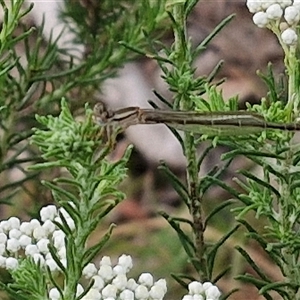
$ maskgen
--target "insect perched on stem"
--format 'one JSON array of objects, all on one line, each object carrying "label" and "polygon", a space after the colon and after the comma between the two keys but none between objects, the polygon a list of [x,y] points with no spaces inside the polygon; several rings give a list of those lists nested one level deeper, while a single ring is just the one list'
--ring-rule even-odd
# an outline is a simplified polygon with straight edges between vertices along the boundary
[{"label": "insect perched on stem", "polygon": [[118,128],[121,132],[132,125],[143,124],[165,124],[176,129],[186,131],[208,135],[246,135],[255,133],[259,133],[266,130],[300,131],[300,123],[284,123],[268,122],[259,114],[246,111],[219,112],[205,112],[164,110],[144,109],[137,107],[129,107],[120,109],[115,111],[107,110],[103,103],[98,102],[94,108],[94,119],[97,124],[115,129]]}]

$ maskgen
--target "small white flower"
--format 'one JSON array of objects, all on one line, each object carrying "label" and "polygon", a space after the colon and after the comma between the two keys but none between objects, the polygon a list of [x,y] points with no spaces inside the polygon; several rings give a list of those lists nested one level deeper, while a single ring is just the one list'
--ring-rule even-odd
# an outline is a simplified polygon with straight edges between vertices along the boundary
[{"label": "small white flower", "polygon": [[0,268],[5,268],[6,266],[6,260],[7,258],[1,255],[0,256]]},{"label": "small white flower", "polygon": [[112,265],[111,260],[109,256],[104,256],[101,260],[99,264],[100,266],[107,265],[111,266]]},{"label": "small white flower", "polygon": [[81,284],[77,284],[76,295],[76,296],[80,296],[84,291],[84,290]]},{"label": "small white flower", "polygon": [[299,10],[300,6],[300,0],[294,0],[293,2],[293,6],[297,7]]},{"label": "small white flower", "polygon": [[46,264],[49,268],[51,272],[57,271],[59,269],[57,264],[56,263],[53,259],[46,259],[45,264],[46,262]]},{"label": "small white flower", "polygon": [[32,224],[29,222],[22,222],[20,226],[20,231],[26,235],[29,236],[33,235],[32,234],[33,228],[33,224]]},{"label": "small white flower", "polygon": [[8,238],[6,234],[4,233],[0,233],[0,244],[5,244]]},{"label": "small white flower", "polygon": [[47,234],[45,229],[40,225],[38,226],[36,226],[33,231],[32,236],[37,240],[39,240],[43,238],[47,238]]},{"label": "small white flower", "polygon": [[64,232],[60,230],[55,230],[57,231],[54,231],[52,237],[53,237],[53,241],[54,247],[57,249],[61,249],[59,248],[65,247],[65,236]]},{"label": "small white flower", "polygon": [[163,299],[164,295],[165,295],[165,291],[164,290],[161,286],[157,285],[153,285],[155,286],[152,286],[149,292],[149,294],[152,300],[153,299]]},{"label": "small white flower", "polygon": [[266,12],[268,19],[273,20],[278,20],[282,17],[283,13],[283,11],[279,4],[276,3],[269,6],[266,10]]},{"label": "small white flower", "polygon": [[52,288],[49,292],[49,298],[52,300],[56,300],[60,299],[60,294],[57,288]]},{"label": "small white flower", "polygon": [[89,264],[85,266],[82,272],[82,275],[87,279],[91,278],[92,277],[97,274],[97,269],[95,265],[96,264],[90,263]]},{"label": "small white flower", "polygon": [[20,227],[20,219],[16,217],[12,217],[7,220],[8,222],[8,226],[10,227],[9,230],[14,229],[19,229]]},{"label": "small white flower", "polygon": [[221,292],[219,290],[216,286],[212,286],[206,290],[205,293],[207,299],[209,299],[218,300],[221,295]]},{"label": "small white flower", "polygon": [[6,245],[5,244],[1,244],[0,242],[0,256],[4,254],[6,251]]},{"label": "small white flower", "polygon": [[11,229],[8,234],[9,238],[12,238],[19,239],[19,238],[22,234],[22,232],[18,229]]},{"label": "small white flower", "polygon": [[292,45],[296,44],[296,43],[298,39],[298,37],[296,33],[293,29],[289,28],[285,30],[284,30],[281,35],[281,38],[284,43],[288,45]]},{"label": "small white flower", "polygon": [[105,284],[104,280],[98,275],[93,276],[92,278],[94,281],[93,288],[98,290],[102,290]]},{"label": "small white flower", "polygon": [[267,15],[265,12],[258,12],[253,15],[253,20],[254,24],[261,28],[263,28],[267,26],[269,22]]},{"label": "small white flower", "polygon": [[147,288],[143,285],[139,285],[135,290],[134,292],[135,294],[135,298],[138,299],[148,299],[149,297],[149,293]]},{"label": "small white flower", "polygon": [[106,282],[110,280],[114,277],[113,271],[111,266],[107,265],[102,265],[99,270],[98,273],[98,275],[102,277]]},{"label": "small white flower", "polygon": [[280,5],[283,9],[284,8],[288,6],[292,5],[293,1],[294,0],[278,0],[280,1],[277,0],[277,1]]},{"label": "small white flower", "polygon": [[18,260],[12,257],[8,257],[6,260],[6,269],[9,270],[15,270],[18,266]]},{"label": "small white flower", "polygon": [[10,238],[12,239],[8,239],[6,245],[6,249],[11,252],[15,253],[18,252],[18,251],[21,247],[19,240],[18,240],[14,238]]},{"label": "small white flower", "polygon": [[300,13],[298,8],[294,6],[290,6],[285,9],[284,17],[288,24],[293,25],[298,23],[300,19]]},{"label": "small white flower", "polygon": [[106,285],[108,286],[105,286],[101,292],[103,298],[107,298],[109,297],[116,298],[117,293],[117,289],[114,285],[110,284]]},{"label": "small white flower", "polygon": [[27,245],[25,249],[25,255],[28,256],[33,256],[35,253],[39,253],[38,247],[36,245],[30,244],[31,245]]},{"label": "small white flower", "polygon": [[113,273],[116,275],[125,274],[127,273],[125,269],[120,265],[116,265],[113,269]]},{"label": "small white flower", "polygon": [[50,240],[46,238],[42,238],[42,239],[38,241],[36,245],[37,245],[37,247],[41,253],[45,254],[49,252],[49,248],[48,247],[50,241],[48,241]]},{"label": "small white flower", "polygon": [[117,287],[118,290],[121,291],[125,289],[127,284],[127,278],[125,274],[121,274],[119,275],[118,275],[113,279],[112,284]]},{"label": "small white flower", "polygon": [[189,283],[188,288],[189,292],[191,295],[200,294],[204,292],[204,287],[201,282],[196,281],[192,281],[194,282]]},{"label": "small white flower", "polygon": [[19,239],[20,245],[23,249],[28,245],[32,243],[32,238],[24,234],[23,233]]},{"label": "small white flower", "polygon": [[55,231],[56,227],[56,225],[50,220],[46,220],[42,226],[42,227],[45,231],[47,235],[51,234]]},{"label": "small white flower", "polygon": [[40,211],[40,216],[42,221],[45,222],[47,220],[53,221],[54,219],[57,215],[57,209],[55,205],[47,205],[49,206],[42,207]]},{"label": "small white flower", "polygon": [[127,290],[127,289],[123,291],[122,291],[119,296],[120,300],[134,300],[134,294],[131,290]]},{"label": "small white flower", "polygon": [[130,290],[134,291],[138,286],[138,285],[134,279],[132,278],[131,278],[127,281],[127,285],[126,287]]},{"label": "small white flower", "polygon": [[7,220],[4,220],[0,222],[0,227],[2,231],[2,232],[7,233],[8,233],[8,232],[11,228],[10,229],[10,225]]},{"label": "small white flower", "polygon": [[62,259],[66,258],[66,249],[67,248],[63,247],[59,249],[57,253],[60,259]]},{"label": "small white flower", "polygon": [[65,219],[71,218],[69,214],[65,209],[66,208],[61,207],[61,209],[60,207],[58,211],[62,214]]},{"label": "small white flower", "polygon": [[252,13],[256,13],[262,10],[262,7],[260,1],[254,0],[248,0],[246,4],[248,8],[248,10]]},{"label": "small white flower", "polygon": [[159,279],[159,280],[155,282],[154,286],[158,286],[163,289],[164,293],[168,292],[167,291],[167,284],[165,279]]},{"label": "small white flower", "polygon": [[184,300],[194,300],[194,297],[191,295],[183,295],[185,296],[181,299]]},{"label": "small white flower", "polygon": [[130,255],[126,255],[124,254],[120,256],[118,260],[118,265],[121,265],[126,271],[127,272],[132,269],[133,265],[132,259]]},{"label": "small white flower", "polygon": [[42,254],[38,253],[34,253],[36,254],[33,254],[32,259],[33,257],[33,260],[36,264],[39,263],[42,265],[44,265],[45,261],[45,260]]},{"label": "small white flower", "polygon": [[32,227],[32,231],[33,230],[38,227],[42,225],[41,224],[39,220],[35,219],[31,219],[30,222],[29,222]]},{"label": "small white flower", "polygon": [[153,284],[153,276],[149,273],[142,273],[139,277],[138,281],[139,283],[148,287],[151,287]]}]

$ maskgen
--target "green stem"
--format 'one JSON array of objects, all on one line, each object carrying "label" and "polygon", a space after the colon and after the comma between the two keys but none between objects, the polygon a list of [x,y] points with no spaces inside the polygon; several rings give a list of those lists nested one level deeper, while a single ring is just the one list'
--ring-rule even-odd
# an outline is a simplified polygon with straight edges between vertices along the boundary
[{"label": "green stem", "polygon": [[[183,150],[187,160],[187,182],[190,201],[189,206],[189,210],[193,220],[193,231],[194,245],[196,250],[193,259],[196,259],[202,268],[198,271],[201,280],[211,280],[208,278],[207,263],[205,256],[204,224],[201,206],[202,206],[199,185],[199,171],[197,161],[197,150],[194,136],[190,133],[185,133],[184,140]],[[194,108],[190,98],[190,93],[188,81],[193,82],[193,72],[191,72],[193,59],[189,50],[189,42],[187,37],[186,22],[186,16],[184,10],[184,5],[185,1],[177,1],[171,8],[171,13],[176,23],[174,26],[174,47],[173,56],[174,54],[175,67],[182,77],[190,73],[190,77],[186,79],[186,89],[181,89],[176,96],[174,105],[174,109],[189,110]]]}]

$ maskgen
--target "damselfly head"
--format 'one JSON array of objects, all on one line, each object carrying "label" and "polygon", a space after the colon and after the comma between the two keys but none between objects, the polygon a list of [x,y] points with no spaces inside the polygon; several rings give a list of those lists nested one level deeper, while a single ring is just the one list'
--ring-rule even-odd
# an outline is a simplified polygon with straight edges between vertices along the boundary
[{"label": "damselfly head", "polygon": [[94,107],[93,111],[94,113],[94,121],[98,124],[102,125],[106,125],[109,121],[114,115],[114,113],[106,108],[105,104],[102,102],[98,102]]}]

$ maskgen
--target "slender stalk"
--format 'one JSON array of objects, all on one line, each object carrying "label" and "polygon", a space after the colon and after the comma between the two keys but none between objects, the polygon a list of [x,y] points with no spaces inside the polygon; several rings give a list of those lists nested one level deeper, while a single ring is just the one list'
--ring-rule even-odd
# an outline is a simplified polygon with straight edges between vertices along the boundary
[{"label": "slender stalk", "polygon": [[[205,258],[204,223],[201,200],[201,196],[199,193],[199,182],[198,175],[199,173],[196,154],[196,145],[194,137],[192,133],[184,133],[184,153],[187,160],[187,182],[190,201],[189,210],[193,220],[193,234],[195,249],[195,259],[201,264],[201,270],[197,270],[200,276],[200,280],[208,280],[207,262]],[[193,73],[190,71],[192,67],[192,60],[190,52],[188,50],[188,41],[186,27],[186,17],[184,12],[183,3],[177,3],[172,8],[172,14],[177,23],[174,27],[174,34],[175,66],[181,70],[185,74],[190,73],[190,81],[193,82]],[[175,96],[174,109],[189,110],[194,108],[189,96],[190,91],[188,89],[181,91]]]}]

